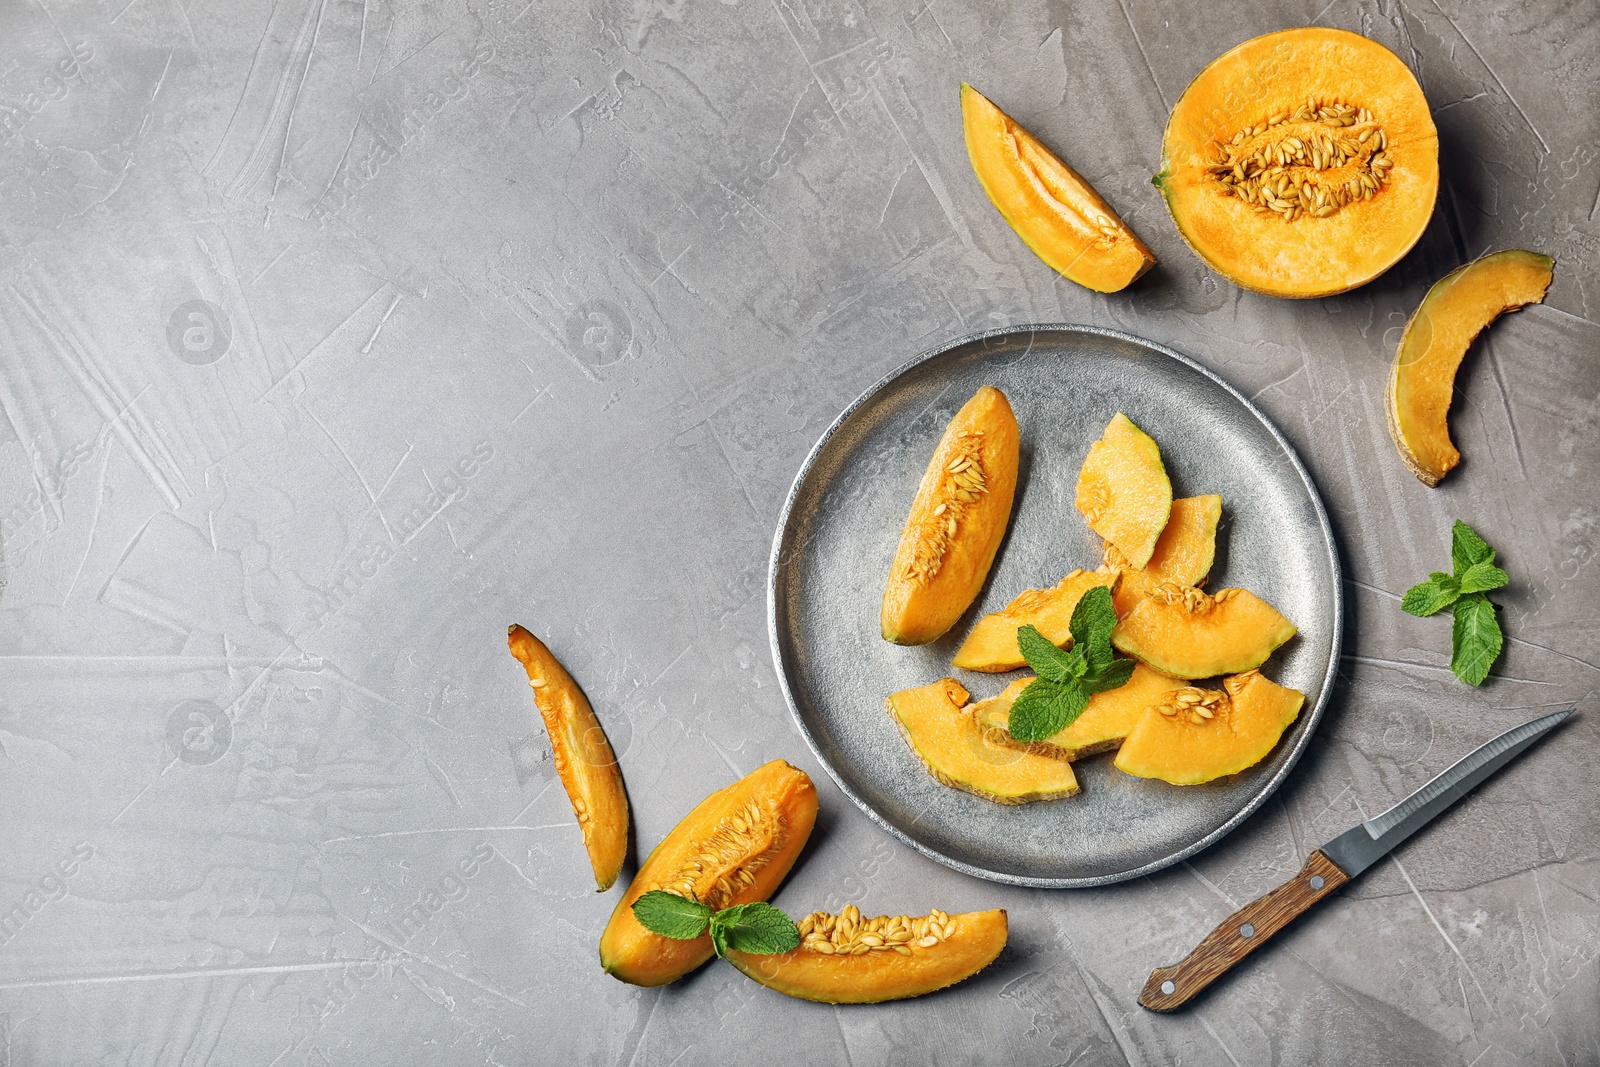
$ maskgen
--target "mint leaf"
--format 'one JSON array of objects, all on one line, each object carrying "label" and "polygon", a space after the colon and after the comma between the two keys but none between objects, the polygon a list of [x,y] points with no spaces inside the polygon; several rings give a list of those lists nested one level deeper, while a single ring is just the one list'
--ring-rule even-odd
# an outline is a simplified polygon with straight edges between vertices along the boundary
[{"label": "mint leaf", "polygon": [[1482,593],[1473,593],[1461,599],[1454,605],[1452,635],[1453,652],[1451,668],[1458,678],[1470,685],[1477,686],[1483,682],[1503,647],[1502,631],[1495,616],[1495,607]]},{"label": "mint leaf", "polygon": [[639,923],[655,933],[672,939],[692,940],[702,935],[713,917],[712,909],[691,899],[661,890],[652,890],[641,895],[632,906],[632,910]]},{"label": "mint leaf", "polygon": [[1460,577],[1460,591],[1463,595],[1491,590],[1505,586],[1509,581],[1508,575],[1501,569],[1488,562],[1472,564]]},{"label": "mint leaf", "polygon": [[1127,658],[1113,659],[1100,670],[1091,670],[1084,678],[1081,683],[1090,695],[1122,687],[1128,682],[1136,664],[1135,660]]},{"label": "mint leaf", "polygon": [[1109,663],[1113,657],[1110,638],[1117,621],[1111,591],[1103,586],[1096,586],[1084,593],[1075,607],[1069,626],[1074,639],[1074,650],[1081,653],[1092,670]]},{"label": "mint leaf", "polygon": [[1404,596],[1401,603],[1402,610],[1415,616],[1424,617],[1435,614],[1454,603],[1462,592],[1456,578],[1436,571],[1429,580],[1412,587]]},{"label": "mint leaf", "polygon": [[1030,623],[1018,628],[1017,636],[1019,648],[1026,663],[1040,677],[1051,681],[1062,682],[1073,676],[1075,660],[1081,658],[1059,648]]},{"label": "mint leaf", "polygon": [[1045,678],[1038,678],[1021,692],[1011,709],[1008,726],[1011,737],[1021,741],[1038,741],[1046,739],[1067,727],[1080,716],[1088,703],[1089,692],[1081,682],[1075,679],[1059,683]]},{"label": "mint leaf", "polygon": [[1452,558],[1454,574],[1459,580],[1471,566],[1481,563],[1492,563],[1496,554],[1472,528],[1460,520],[1456,520],[1452,528]]},{"label": "mint leaf", "polygon": [[729,949],[754,954],[769,954],[787,952],[799,947],[801,940],[797,927],[782,910],[762,901],[722,909],[711,916],[710,927],[714,946],[719,956],[725,956]]},{"label": "mint leaf", "polygon": [[1495,551],[1465,522],[1456,519],[1451,530],[1453,574],[1433,572],[1427,581],[1413,587],[1402,597],[1401,608],[1416,617],[1433,615],[1448,607],[1453,608],[1451,669],[1460,680],[1474,687],[1482,684],[1503,649],[1504,637],[1495,612],[1497,607],[1483,594],[1509,584],[1506,572],[1494,565]]}]

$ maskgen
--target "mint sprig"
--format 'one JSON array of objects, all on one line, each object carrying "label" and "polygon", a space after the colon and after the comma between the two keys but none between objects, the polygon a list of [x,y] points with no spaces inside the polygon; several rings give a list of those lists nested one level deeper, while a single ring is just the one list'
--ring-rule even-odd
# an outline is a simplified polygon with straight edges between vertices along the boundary
[{"label": "mint sprig", "polygon": [[717,956],[725,956],[730,949],[753,954],[770,954],[790,951],[800,946],[801,938],[795,925],[783,911],[765,902],[755,902],[717,910],[686,897],[660,890],[652,890],[640,896],[631,907],[636,919],[649,930],[665,937],[681,940],[694,940],[709,930]]},{"label": "mint sprig", "polygon": [[1030,624],[1018,628],[1018,644],[1023,657],[1038,677],[1019,694],[1011,709],[1008,727],[1012,737],[1021,741],[1042,741],[1071,725],[1084,711],[1092,694],[1123,686],[1132,674],[1134,660],[1115,658],[1110,638],[1117,620],[1109,588],[1093,587],[1080,598],[1069,624],[1074,646],[1064,652]]},{"label": "mint sprig", "polygon": [[1495,613],[1496,606],[1483,594],[1508,584],[1509,576],[1494,564],[1495,551],[1463,521],[1456,520],[1452,528],[1452,573],[1433,572],[1427,580],[1410,588],[1401,600],[1402,610],[1419,617],[1431,616],[1449,607],[1453,616],[1451,669],[1460,680],[1474,686],[1481,685],[1503,648],[1504,638]]}]

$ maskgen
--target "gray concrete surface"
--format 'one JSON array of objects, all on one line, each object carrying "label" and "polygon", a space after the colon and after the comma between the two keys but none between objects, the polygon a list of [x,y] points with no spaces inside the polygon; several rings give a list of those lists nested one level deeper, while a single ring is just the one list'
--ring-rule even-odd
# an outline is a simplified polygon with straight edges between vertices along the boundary
[{"label": "gray concrete surface", "polygon": [[[888,0],[483,0],[476,2],[13,0],[0,7],[0,813],[0,1063],[15,1064],[1064,1064],[1594,1064],[1600,1061],[1600,728],[1596,724],[1600,426],[1597,22],[1593,5],[1322,2],[1157,7],[1124,0],[975,4]],[[1079,320],[1174,345],[1251,394],[1293,440],[1326,494],[1350,579],[1342,689],[1305,760],[1274,801],[1219,847],[1151,878],[1090,892],[1026,891],[966,879],[896,844],[848,804],[808,757],[774,684],[762,593],[771,531],[794,470],[820,431],[867,384],[925,346],[996,324]],[[708,790],[778,755],[817,773],[824,815],[807,856],[777,900],[795,912],[853,901],[869,912],[1008,907],[1013,943],[993,969],[945,995],[874,1009],[829,1009],[780,998],[719,963],[658,992],[623,987],[596,966],[595,942],[619,890],[598,897],[504,630],[515,619],[543,634],[588,688],[619,751],[646,848]],[[1368,32],[1414,65],[1441,128],[1443,186],[1432,228],[1401,266],[1338,299],[1287,303],[1236,291],[1186,252],[1149,182],[1167,109],[1204,62],[1247,36],[1312,21]],[[1147,1015],[1133,1001],[1150,967],[1176,959],[1233,907],[1285,879],[1310,849],[1507,725],[1574,701],[1581,718],[1179,1017]],[[1543,249],[1559,261],[1549,302],[1503,321],[1471,359],[1453,425],[1467,462],[1440,490],[1427,490],[1398,463],[1382,422],[1383,378],[1400,326],[1431,280],[1470,257],[1505,245]],[[1002,223],[972,178],[959,132],[956,86],[970,79],[1079,167],[1154,247],[1161,264],[1128,293],[1102,298],[1054,276]],[[1445,561],[1450,519],[1467,518],[1502,552],[1509,651],[1491,683],[1471,691],[1448,675],[1446,623],[1402,615],[1397,594]]]}]

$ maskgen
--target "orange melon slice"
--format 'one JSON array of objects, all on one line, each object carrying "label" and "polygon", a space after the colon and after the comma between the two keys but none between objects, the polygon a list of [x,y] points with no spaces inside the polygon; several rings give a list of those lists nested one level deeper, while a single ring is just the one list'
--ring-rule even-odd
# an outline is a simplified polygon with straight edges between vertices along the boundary
[{"label": "orange melon slice", "polygon": [[1118,748],[1148,709],[1182,684],[1181,680],[1169,677],[1139,663],[1126,685],[1092,695],[1086,708],[1074,722],[1050,737],[1038,742],[1017,742],[1009,733],[1010,709],[1023,689],[1035,679],[1030,677],[1012,682],[1001,694],[973,705],[973,716],[991,740],[1024,750],[1069,761]]},{"label": "orange melon slice", "polygon": [[1266,756],[1297,717],[1305,699],[1302,692],[1276,684],[1255,671],[1225,678],[1223,691],[1184,687],[1170,692],[1164,701],[1150,708],[1132,730],[1117,754],[1115,766],[1131,775],[1162,780],[1177,785],[1196,785],[1248,769]]},{"label": "orange melon slice", "polygon": [[1121,553],[1133,568],[1145,568],[1170,517],[1172,501],[1171,485],[1156,442],[1119,410],[1107,426],[1102,437],[1091,445],[1077,481],[1076,504],[1091,528]]},{"label": "orange melon slice", "polygon": [[1296,633],[1296,626],[1265,601],[1244,589],[1223,589],[1213,596],[1194,588],[1166,584],[1159,586],[1118,623],[1111,636],[1114,646],[1158,671],[1180,678],[1204,678],[1252,670],[1264,663],[1273,651]]}]

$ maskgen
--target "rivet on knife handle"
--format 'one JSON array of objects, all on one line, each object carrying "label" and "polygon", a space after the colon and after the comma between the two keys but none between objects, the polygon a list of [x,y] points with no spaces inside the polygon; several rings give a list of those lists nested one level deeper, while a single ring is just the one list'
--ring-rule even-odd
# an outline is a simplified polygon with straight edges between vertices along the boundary
[{"label": "rivet on knife handle", "polygon": [[1141,1005],[1153,1011],[1171,1012],[1184,1004],[1313,905],[1348,881],[1349,875],[1319,850],[1314,850],[1296,877],[1239,910],[1212,931],[1187,957],[1174,966],[1154,970],[1138,1000]]}]

